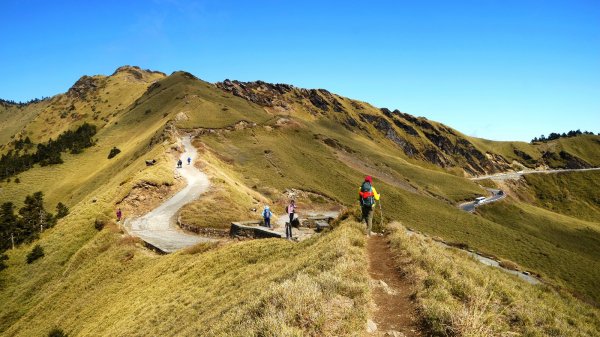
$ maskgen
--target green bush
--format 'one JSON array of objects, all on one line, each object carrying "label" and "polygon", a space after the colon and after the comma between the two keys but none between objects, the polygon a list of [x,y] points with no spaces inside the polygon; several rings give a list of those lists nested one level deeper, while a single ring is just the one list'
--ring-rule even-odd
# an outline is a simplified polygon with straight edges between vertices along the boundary
[{"label": "green bush", "polygon": [[95,219],[94,224],[94,228],[99,231],[101,231],[104,227],[106,223],[106,221],[102,219]]},{"label": "green bush", "polygon": [[48,337],[66,337],[68,336],[62,329],[58,328],[54,328],[48,333]]},{"label": "green bush", "polygon": [[69,210],[68,207],[61,202],[59,202],[56,207],[57,215],[56,213],[56,218],[59,219],[64,217],[69,214]]},{"label": "green bush", "polygon": [[27,258],[27,263],[30,264],[36,260],[44,256],[45,255],[43,249],[40,245],[37,245],[28,253]]},{"label": "green bush", "polygon": [[0,255],[0,272],[8,267],[4,261],[8,259],[8,256],[4,254]]}]

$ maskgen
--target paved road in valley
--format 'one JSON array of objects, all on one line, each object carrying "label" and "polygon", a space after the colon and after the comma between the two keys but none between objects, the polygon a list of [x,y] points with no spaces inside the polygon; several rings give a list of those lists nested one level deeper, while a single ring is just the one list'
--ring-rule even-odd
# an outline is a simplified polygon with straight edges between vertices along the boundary
[{"label": "paved road in valley", "polygon": [[474,212],[476,207],[493,202],[500,200],[506,197],[506,196],[501,190],[489,188],[485,189],[490,192],[491,196],[487,197],[483,200],[478,203],[474,201],[460,204],[459,207],[463,210],[469,212]]}]

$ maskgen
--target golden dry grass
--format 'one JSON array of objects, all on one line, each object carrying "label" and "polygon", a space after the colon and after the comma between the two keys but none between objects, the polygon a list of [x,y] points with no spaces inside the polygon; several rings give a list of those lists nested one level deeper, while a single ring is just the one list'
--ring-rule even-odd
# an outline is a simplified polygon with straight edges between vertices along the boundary
[{"label": "golden dry grass", "polygon": [[[110,231],[102,231],[80,249],[61,270],[63,276],[36,290],[35,304],[3,333],[13,336],[45,335],[53,326],[58,326],[71,335],[120,336],[301,336],[330,336],[353,335],[364,328],[368,307],[368,286],[366,270],[365,239],[356,224],[345,224],[334,231],[296,244],[276,239],[249,241],[217,247],[206,247],[160,257],[148,254],[132,240]],[[36,263],[47,266],[48,260],[43,259]],[[47,255],[57,254],[53,249],[47,249]]]},{"label": "golden dry grass", "polygon": [[431,240],[417,235],[407,235],[403,226],[395,223],[391,241],[392,249],[396,255],[397,261],[415,287],[415,298],[424,324],[431,335],[448,336],[507,336],[511,335],[534,336],[597,336],[600,332],[600,311],[592,306],[586,305],[567,293],[557,291],[547,285],[531,285],[511,275],[484,265],[476,261],[463,252],[442,247]]}]

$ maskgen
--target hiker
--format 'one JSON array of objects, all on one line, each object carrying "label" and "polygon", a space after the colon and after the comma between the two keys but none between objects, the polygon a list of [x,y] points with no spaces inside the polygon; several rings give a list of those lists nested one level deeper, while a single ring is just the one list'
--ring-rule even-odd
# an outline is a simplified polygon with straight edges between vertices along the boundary
[{"label": "hiker", "polygon": [[262,214],[264,219],[264,223],[266,227],[271,229],[272,228],[270,222],[270,220],[273,214],[270,209],[268,205],[265,205],[264,209]]},{"label": "hiker", "polygon": [[122,217],[122,212],[120,208],[118,208],[116,212],[117,222],[120,222]]},{"label": "hiker", "polygon": [[191,157],[188,157],[187,160],[188,165],[192,164],[191,163]]},{"label": "hiker", "polygon": [[373,209],[376,203],[374,202],[379,200],[380,196],[372,185],[372,176],[366,176],[364,181],[359,188],[359,201],[361,206],[362,212],[362,217],[361,221],[365,220],[367,227],[367,236],[370,236],[372,227],[373,213],[374,213]]},{"label": "hiker", "polygon": [[181,168],[182,166],[182,161],[180,158],[177,163],[177,168]]},{"label": "hiker", "polygon": [[296,209],[295,200],[291,200],[290,204],[286,207],[286,211],[289,215],[289,221],[286,225],[286,239],[292,240],[292,224],[294,217]]}]

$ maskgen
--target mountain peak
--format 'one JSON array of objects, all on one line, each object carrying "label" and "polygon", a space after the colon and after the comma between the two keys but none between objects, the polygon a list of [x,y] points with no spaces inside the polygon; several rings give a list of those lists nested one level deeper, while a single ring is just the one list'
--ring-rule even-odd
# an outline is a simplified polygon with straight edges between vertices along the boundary
[{"label": "mountain peak", "polygon": [[164,76],[166,76],[166,74],[162,72],[148,69],[142,69],[138,66],[135,66],[125,65],[116,69],[114,73],[110,76],[114,76],[120,73],[127,73],[132,75],[137,79],[142,79],[144,74],[144,73],[149,74],[160,74]]}]

